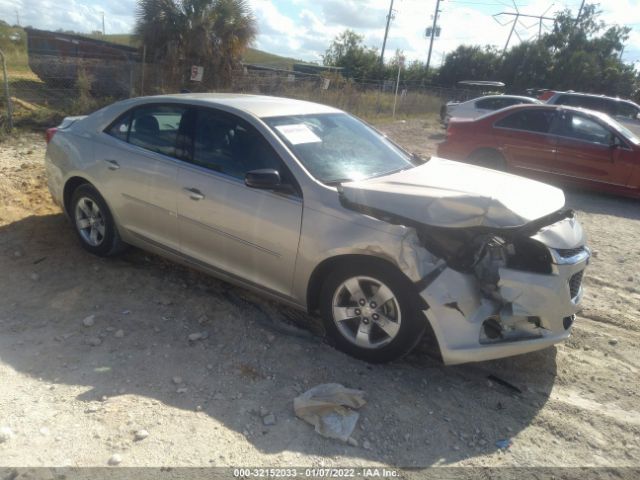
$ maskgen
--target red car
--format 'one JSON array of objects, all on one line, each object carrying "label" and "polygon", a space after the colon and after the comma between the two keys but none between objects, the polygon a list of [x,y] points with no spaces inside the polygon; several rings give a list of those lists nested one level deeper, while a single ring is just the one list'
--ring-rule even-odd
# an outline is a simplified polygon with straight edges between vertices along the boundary
[{"label": "red car", "polygon": [[438,145],[438,157],[462,161],[548,181],[575,184],[607,192],[640,198],[640,139],[631,132],[605,114],[589,110],[555,105],[519,105],[498,111],[474,120],[450,119],[446,140]]}]

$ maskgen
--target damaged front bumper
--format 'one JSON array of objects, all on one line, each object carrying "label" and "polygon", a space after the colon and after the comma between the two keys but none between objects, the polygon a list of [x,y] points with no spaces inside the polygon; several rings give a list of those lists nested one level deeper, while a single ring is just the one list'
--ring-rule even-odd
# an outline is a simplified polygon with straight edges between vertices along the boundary
[{"label": "damaged front bumper", "polygon": [[[571,240],[570,248],[555,248],[545,244],[551,257],[549,273],[539,273],[503,267],[498,269],[499,277],[494,294],[488,296],[481,287],[478,277],[472,273],[463,273],[441,264],[438,276],[432,275],[427,285],[422,282],[420,294],[428,306],[425,313],[437,338],[445,364],[455,364],[487,360],[526,353],[547,347],[566,339],[569,335],[583,295],[582,278],[590,257],[590,250],[585,246],[581,228],[577,222],[567,220],[549,228],[558,232],[569,229],[576,233]],[[544,239],[537,238],[544,244]]]}]

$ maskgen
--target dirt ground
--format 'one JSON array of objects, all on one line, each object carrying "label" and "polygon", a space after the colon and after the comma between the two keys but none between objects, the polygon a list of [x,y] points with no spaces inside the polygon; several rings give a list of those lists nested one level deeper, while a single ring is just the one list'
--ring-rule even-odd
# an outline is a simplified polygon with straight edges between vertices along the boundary
[{"label": "dirt ground", "polygon": [[[401,362],[372,366],[339,353],[324,341],[316,320],[297,314],[248,292],[135,249],[113,259],[100,259],[81,250],[69,224],[50,200],[43,171],[44,141],[38,134],[23,134],[0,145],[0,466],[105,466],[115,453],[121,457],[121,466],[346,466],[385,465],[411,467],[444,466],[640,466],[640,400],[639,396],[640,340],[640,204],[636,201],[570,190],[566,196],[588,232],[594,257],[587,275],[584,311],[578,316],[573,335],[566,343],[532,354],[496,361],[444,368],[422,347]],[[312,386],[329,381],[364,390],[367,398],[352,445],[321,437],[293,414],[292,399]],[[418,120],[381,124],[380,128],[412,151],[430,154],[443,132]],[[522,394],[486,378],[492,374],[521,389]],[[513,445],[502,451],[495,443],[509,438]],[[192,333],[204,333],[198,341],[188,341]],[[135,439],[140,429],[149,434],[145,439]],[[265,414],[274,414],[276,424],[266,421]]]}]

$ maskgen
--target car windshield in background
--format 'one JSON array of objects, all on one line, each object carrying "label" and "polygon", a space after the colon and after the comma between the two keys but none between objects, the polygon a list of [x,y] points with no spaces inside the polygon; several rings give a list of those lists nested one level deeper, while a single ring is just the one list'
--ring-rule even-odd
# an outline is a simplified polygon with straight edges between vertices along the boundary
[{"label": "car windshield in background", "polygon": [[596,114],[600,119],[616,129],[628,140],[636,145],[640,145],[640,137],[639,137],[621,123],[612,118],[608,115],[604,114]]},{"label": "car windshield in background", "polygon": [[265,118],[265,121],[280,138],[284,141],[305,167],[315,178],[326,184],[332,184],[375,177],[411,168],[415,165],[407,154],[362,122],[346,114],[338,113]]}]

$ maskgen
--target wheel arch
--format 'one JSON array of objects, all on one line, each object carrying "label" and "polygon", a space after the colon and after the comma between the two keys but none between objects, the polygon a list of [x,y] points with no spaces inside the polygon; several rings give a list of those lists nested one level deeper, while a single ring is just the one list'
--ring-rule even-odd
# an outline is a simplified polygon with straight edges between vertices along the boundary
[{"label": "wheel arch", "polygon": [[475,148],[467,157],[466,161],[473,164],[475,162],[490,159],[492,159],[499,163],[502,168],[506,170],[508,167],[507,159],[503,153],[498,147],[488,146],[480,146],[482,147]]},{"label": "wheel arch", "polygon": [[318,310],[320,301],[320,294],[323,283],[329,274],[338,266],[342,266],[346,264],[357,265],[366,263],[367,265],[376,264],[385,268],[391,269],[401,274],[409,284],[414,285],[411,281],[398,266],[391,261],[382,257],[365,254],[341,254],[325,259],[316,266],[311,275],[307,287],[306,298],[307,312],[312,313]]},{"label": "wheel arch", "polygon": [[71,214],[71,207],[70,203],[74,192],[80,185],[87,184],[91,185],[93,188],[97,188],[89,180],[84,177],[76,175],[69,178],[66,181],[63,188],[63,206],[66,214],[69,215]]}]

